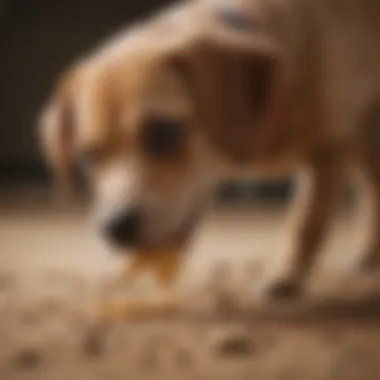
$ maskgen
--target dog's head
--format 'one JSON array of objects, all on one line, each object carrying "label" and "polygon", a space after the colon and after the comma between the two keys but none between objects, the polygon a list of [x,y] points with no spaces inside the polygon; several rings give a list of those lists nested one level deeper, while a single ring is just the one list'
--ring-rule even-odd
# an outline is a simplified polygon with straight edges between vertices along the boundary
[{"label": "dog's head", "polygon": [[248,163],[255,153],[255,143],[261,124],[266,120],[266,109],[276,61],[273,46],[261,38],[253,39],[233,34],[202,31],[184,36],[167,36],[175,31],[165,30],[138,43],[125,41],[117,48],[109,48],[84,61],[65,76],[43,114],[42,127],[44,146],[49,160],[61,179],[68,181],[74,164],[79,164],[85,172],[93,190],[96,220],[102,232],[114,243],[122,247],[154,246],[182,238],[192,226],[204,203],[205,197],[218,178],[217,166],[223,157],[234,163]]}]

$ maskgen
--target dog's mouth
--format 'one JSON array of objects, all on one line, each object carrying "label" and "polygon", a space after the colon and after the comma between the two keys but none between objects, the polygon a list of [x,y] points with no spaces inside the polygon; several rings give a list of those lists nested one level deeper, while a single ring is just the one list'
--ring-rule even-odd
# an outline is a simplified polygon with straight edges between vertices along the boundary
[{"label": "dog's mouth", "polygon": [[131,226],[126,223],[115,230],[110,232],[103,232],[103,236],[113,251],[123,254],[154,251],[169,247],[180,247],[185,245],[191,237],[197,224],[202,212],[202,207],[197,206],[190,210],[174,228],[169,228],[165,231],[158,229],[158,232],[154,234],[150,234],[146,231],[143,223],[139,232],[137,227],[131,229]]},{"label": "dog's mouth", "polygon": [[195,208],[187,214],[179,224],[171,231],[164,235],[160,238],[155,239],[151,241],[142,242],[137,248],[138,250],[143,249],[154,250],[159,249],[162,247],[183,247],[188,243],[192,236],[197,225],[201,214],[201,210]]},{"label": "dog's mouth", "polygon": [[173,243],[177,245],[181,245],[186,244],[193,234],[202,213],[202,209],[201,207],[195,208],[191,211],[189,213],[184,219],[173,234],[172,239]]}]

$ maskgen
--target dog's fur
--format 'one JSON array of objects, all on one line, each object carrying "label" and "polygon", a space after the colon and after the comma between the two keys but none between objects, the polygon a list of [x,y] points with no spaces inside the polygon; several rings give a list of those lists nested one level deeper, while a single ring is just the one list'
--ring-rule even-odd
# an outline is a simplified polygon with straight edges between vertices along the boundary
[{"label": "dog's fur", "polygon": [[[219,1],[200,0],[181,3],[122,33],[95,52],[83,58],[64,76],[43,115],[43,139],[48,157],[62,180],[68,181],[71,169],[79,155],[87,161],[89,177],[94,192],[96,221],[101,225],[120,211],[137,203],[143,205],[146,215],[141,247],[155,247],[176,239],[179,244],[186,239],[203,205],[205,196],[219,179],[231,171],[248,170],[260,175],[283,175],[303,169],[305,173],[292,213],[294,230],[291,242],[267,289],[275,296],[292,295],[298,290],[310,268],[323,237],[342,186],[353,169],[358,169],[368,192],[363,197],[370,201],[369,234],[361,265],[372,268],[380,263],[380,166],[377,141],[380,118],[380,50],[377,45],[380,34],[380,3],[376,0],[281,0]],[[170,161],[155,160],[144,151],[142,140],[145,120],[153,114],[182,121],[186,130],[186,142]],[[227,14],[237,11],[237,19],[231,23]]]}]

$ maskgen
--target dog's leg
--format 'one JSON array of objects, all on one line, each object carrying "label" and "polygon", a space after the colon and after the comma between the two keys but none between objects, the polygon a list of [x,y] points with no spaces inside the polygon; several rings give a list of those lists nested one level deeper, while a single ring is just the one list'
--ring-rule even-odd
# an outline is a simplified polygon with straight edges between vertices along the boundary
[{"label": "dog's leg", "polygon": [[363,246],[363,255],[359,257],[359,259],[354,261],[354,269],[367,272],[374,270],[378,270],[380,267],[380,167],[376,169],[376,167],[372,166],[374,163],[367,162],[368,166],[366,171],[372,175],[370,176],[361,187],[359,203],[359,212],[360,216],[359,220],[360,226],[359,230],[361,239],[364,239]]},{"label": "dog's leg", "polygon": [[363,130],[363,138],[359,156],[359,168],[364,180],[361,184],[361,189],[364,190],[361,194],[359,201],[360,213],[365,217],[359,221],[366,227],[360,229],[365,233],[364,250],[364,255],[360,258],[358,268],[367,271],[369,271],[380,268],[380,155],[379,151],[380,135],[380,104],[377,104],[370,116],[368,123]]},{"label": "dog's leg", "polygon": [[285,251],[285,255],[273,266],[274,270],[269,277],[269,282],[265,281],[264,290],[265,296],[272,298],[283,298],[296,296],[300,292],[303,282],[312,266],[316,254],[324,238],[327,227],[333,213],[332,212],[338,197],[341,193],[342,187],[345,177],[345,158],[344,151],[332,148],[319,153],[311,160],[308,172],[309,176],[301,181],[290,216],[294,220],[290,221],[291,234],[290,245]]}]

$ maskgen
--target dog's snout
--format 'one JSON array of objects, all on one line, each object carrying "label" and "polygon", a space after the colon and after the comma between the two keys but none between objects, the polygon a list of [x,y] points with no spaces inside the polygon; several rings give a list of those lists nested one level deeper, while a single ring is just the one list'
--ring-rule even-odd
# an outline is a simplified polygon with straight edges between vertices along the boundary
[{"label": "dog's snout", "polygon": [[142,230],[142,213],[141,209],[136,208],[122,213],[107,223],[105,227],[105,232],[108,238],[114,243],[118,245],[133,245],[137,243],[140,239]]}]

